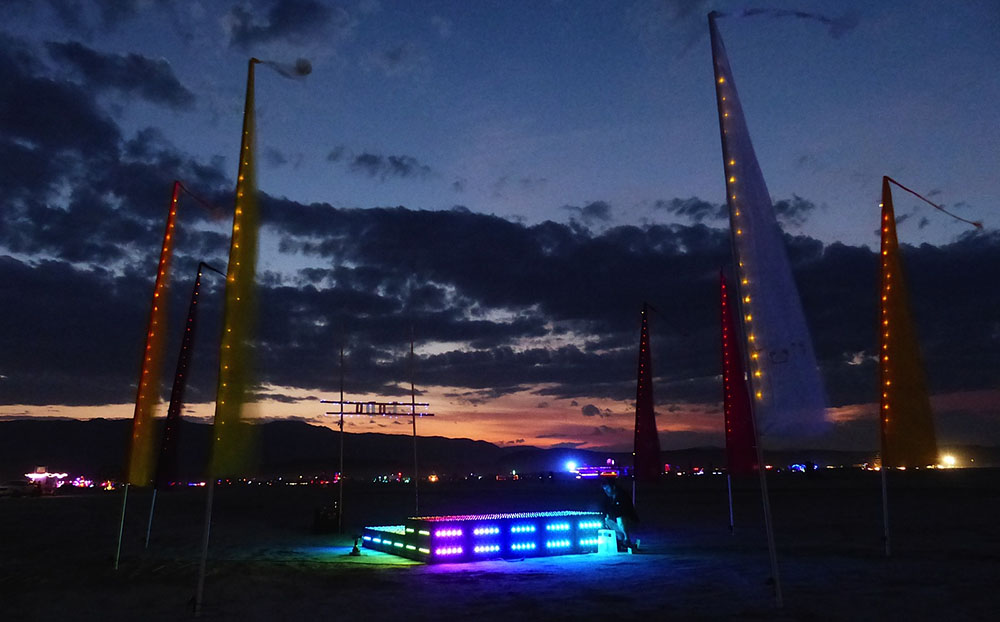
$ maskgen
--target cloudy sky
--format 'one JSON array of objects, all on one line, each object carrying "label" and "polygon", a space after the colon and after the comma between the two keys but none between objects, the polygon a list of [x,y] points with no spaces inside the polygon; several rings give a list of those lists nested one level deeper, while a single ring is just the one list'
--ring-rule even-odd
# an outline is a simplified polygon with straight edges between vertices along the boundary
[{"label": "cloudy sky", "polygon": [[[339,347],[346,347],[345,386],[349,399],[408,398],[410,330],[416,339],[415,383],[437,416],[421,422],[420,433],[475,438],[503,444],[624,448],[631,445],[640,305],[651,302],[658,423],[664,448],[722,443],[717,272],[730,258],[706,13],[714,8],[731,15],[719,21],[758,156],[783,228],[837,424],[823,445],[875,448],[876,236],[881,175],[889,175],[985,227],[980,233],[906,196],[896,198],[899,227],[941,442],[1000,443],[1000,298],[992,274],[1000,262],[998,221],[1000,9],[991,1],[954,3],[768,2],[769,13],[744,16],[757,2],[650,1],[590,2],[166,1],[13,0],[0,13],[0,416],[129,417],[171,180],[178,179],[215,209],[183,197],[171,302],[179,327],[199,260],[224,268],[248,57],[285,62],[309,58],[313,75],[292,81],[263,66],[257,68],[258,177],[263,203],[256,416],[324,420],[318,399],[336,397]],[[221,291],[207,278],[188,414],[212,415]],[[401,420],[350,419],[350,431],[408,431]]]}]

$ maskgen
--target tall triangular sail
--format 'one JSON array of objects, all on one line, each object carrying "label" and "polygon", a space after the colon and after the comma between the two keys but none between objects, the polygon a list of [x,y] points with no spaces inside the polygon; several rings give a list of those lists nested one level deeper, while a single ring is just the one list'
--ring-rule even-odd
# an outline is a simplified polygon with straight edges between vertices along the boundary
[{"label": "tall triangular sail", "polygon": [[879,376],[881,392],[880,407],[880,422],[882,457],[882,465],[888,467],[921,467],[937,463],[937,446],[929,398],[916,334],[909,310],[909,300],[896,232],[896,226],[889,178],[884,177],[882,186],[880,296],[880,323]]},{"label": "tall triangular sail", "polygon": [[153,477],[154,463],[153,457],[154,443],[153,414],[159,399],[161,372],[167,326],[167,292],[170,275],[170,268],[174,245],[176,216],[180,187],[180,183],[175,181],[173,187],[155,280],[143,358],[141,363],[132,430],[126,464],[126,482],[133,485],[144,486],[149,485]]},{"label": "tall triangular sail", "polygon": [[755,155],[725,50],[714,19],[710,16],[710,30],[730,222],[738,282],[739,302],[749,359],[755,415],[760,434],[773,443],[798,440],[805,436],[815,436],[826,430],[825,411],[826,400],[810,336],[788,260],[781,231],[776,220],[770,196]]},{"label": "tall triangular sail", "polygon": [[203,267],[218,272],[206,263],[199,263],[191,297],[173,382],[154,483],[155,489],[164,489],[177,479],[178,450],[181,414],[192,355],[197,323],[197,311]]},{"label": "tall triangular sail", "polygon": [[740,346],[740,332],[728,293],[725,276],[720,271],[721,289],[721,333],[726,452],[728,473],[732,475],[748,475],[754,473],[757,465],[756,448],[751,406],[745,375],[744,353]]},{"label": "tall triangular sail", "polygon": [[661,453],[655,418],[652,379],[652,369],[647,311],[648,305],[644,303],[641,314],[641,328],[638,364],[634,445],[634,467],[636,481],[655,481],[662,470],[660,463]]},{"label": "tall triangular sail", "polygon": [[255,298],[255,273],[257,258],[259,216],[258,212],[255,161],[254,65],[260,61],[252,58],[249,62],[246,95],[231,242],[226,282],[217,398],[213,430],[214,439],[210,469],[211,476],[234,474],[245,466],[248,445],[247,430],[241,425],[242,413],[251,381],[251,335],[256,315]]}]

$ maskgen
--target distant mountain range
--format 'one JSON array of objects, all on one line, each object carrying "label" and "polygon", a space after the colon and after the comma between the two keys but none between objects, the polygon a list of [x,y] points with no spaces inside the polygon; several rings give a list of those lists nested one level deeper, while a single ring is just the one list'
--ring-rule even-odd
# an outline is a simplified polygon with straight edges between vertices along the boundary
[{"label": "distant mountain range", "polygon": [[[53,420],[37,418],[0,421],[0,478],[13,479],[41,464],[55,471],[105,478],[121,478],[131,419]],[[418,437],[418,455],[420,472],[456,475],[468,473],[488,474],[533,473],[564,470],[569,459],[581,464],[603,464],[610,458],[621,464],[631,464],[631,454],[569,449],[541,449],[533,447],[501,447],[482,441],[436,437]],[[339,460],[339,431],[298,421],[274,421],[256,425],[253,475],[310,475],[336,472]],[[411,436],[368,433],[348,434],[344,438],[345,473],[359,477],[398,472],[411,473],[413,464],[413,441]],[[180,428],[179,477],[192,480],[203,477],[211,442],[211,425],[184,421]],[[859,464],[872,459],[872,452],[824,451],[802,451],[767,452],[767,461],[778,466],[809,460],[821,465]],[[718,447],[665,451],[661,460],[683,470],[724,466],[724,451]],[[1000,466],[1000,448],[964,447],[959,450],[964,463],[973,458],[975,466]]]}]

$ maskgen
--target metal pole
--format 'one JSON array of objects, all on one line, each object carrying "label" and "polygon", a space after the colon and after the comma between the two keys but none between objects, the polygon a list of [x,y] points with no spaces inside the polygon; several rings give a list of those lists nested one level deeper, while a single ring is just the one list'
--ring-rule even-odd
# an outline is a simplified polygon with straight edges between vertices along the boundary
[{"label": "metal pole", "polygon": [[727,473],[727,487],[728,491],[729,511],[729,530],[731,535],[735,535],[734,525],[733,502],[732,487],[731,478],[731,474]]},{"label": "metal pole", "polygon": [[213,476],[208,483],[208,488],[204,524],[202,549],[199,567],[199,572],[195,599],[194,612],[195,618],[200,616],[203,598],[206,569],[210,535],[213,501],[215,484],[215,479]]},{"label": "metal pole", "polygon": [[884,526],[884,531],[883,535],[885,554],[887,558],[891,555],[889,517],[887,493],[887,468],[883,461],[880,469],[881,475],[882,503]]},{"label": "metal pole", "polygon": [[126,511],[128,493],[130,485],[127,481],[126,483],[123,498],[119,533],[114,565],[114,569],[118,570],[119,566],[120,554],[123,535],[124,523]]},{"label": "metal pole", "polygon": [[145,542],[145,548],[148,549],[150,539],[151,529],[154,513],[155,504],[158,490],[154,486],[150,509]]},{"label": "metal pole", "polygon": [[755,424],[754,428],[757,448],[758,468],[761,483],[762,501],[771,567],[775,591],[776,605],[778,609],[783,609],[783,601],[776,549],[766,476],[766,471],[763,459],[763,453]]},{"label": "metal pole", "polygon": [[419,517],[419,481],[417,455],[416,413],[415,412],[415,396],[414,375],[415,371],[414,354],[414,346],[413,329],[411,324],[410,364],[411,378],[411,418],[413,434],[414,462],[414,483],[415,505],[415,515]]},{"label": "metal pole", "polygon": [[340,354],[340,416],[339,420],[340,442],[339,462],[338,485],[339,498],[338,503],[338,533],[342,533],[343,500],[344,472],[343,474],[344,452],[344,353],[344,349],[341,345]]}]

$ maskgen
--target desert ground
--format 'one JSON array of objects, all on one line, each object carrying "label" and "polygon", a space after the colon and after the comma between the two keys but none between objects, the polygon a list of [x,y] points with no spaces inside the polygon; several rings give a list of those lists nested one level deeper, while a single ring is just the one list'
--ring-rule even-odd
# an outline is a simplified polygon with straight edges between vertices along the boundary
[{"label": "desert ground", "polygon": [[[671,477],[638,492],[642,549],[637,555],[582,555],[430,566],[366,549],[359,558],[347,555],[362,525],[398,523],[416,509],[412,485],[348,482],[344,491],[344,533],[322,534],[314,531],[314,510],[338,497],[336,486],[217,486],[202,618],[213,620],[508,620],[515,615],[534,620],[699,619],[814,620],[992,620],[1000,604],[1000,531],[995,520],[1000,508],[1000,470],[968,469],[889,474],[892,557],[884,556],[879,474],[849,470],[823,471],[812,479],[800,474],[772,474],[769,479],[784,608],[776,608],[757,480],[737,481],[734,487],[735,534],[729,531],[725,476]],[[71,492],[36,498],[0,499],[0,618],[7,620],[174,620],[192,617],[206,489],[186,489],[159,494],[149,549],[143,548],[151,491],[131,489],[120,568],[113,569],[122,492]],[[420,488],[420,515],[559,509],[597,509],[601,492],[596,482],[527,478],[516,481],[475,480],[427,483]]]}]

